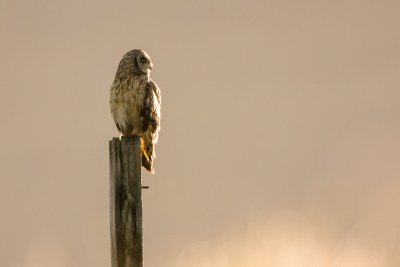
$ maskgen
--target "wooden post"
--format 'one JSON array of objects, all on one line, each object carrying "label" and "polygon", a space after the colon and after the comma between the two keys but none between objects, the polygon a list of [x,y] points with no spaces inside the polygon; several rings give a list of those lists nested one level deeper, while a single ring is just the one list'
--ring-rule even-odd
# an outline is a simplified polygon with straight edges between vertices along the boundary
[{"label": "wooden post", "polygon": [[123,136],[121,139],[115,138],[109,142],[110,168],[110,217],[111,239],[111,255],[112,267],[143,267],[142,228],[142,211],[141,188],[141,153],[140,149],[141,145],[140,138],[135,136]]}]

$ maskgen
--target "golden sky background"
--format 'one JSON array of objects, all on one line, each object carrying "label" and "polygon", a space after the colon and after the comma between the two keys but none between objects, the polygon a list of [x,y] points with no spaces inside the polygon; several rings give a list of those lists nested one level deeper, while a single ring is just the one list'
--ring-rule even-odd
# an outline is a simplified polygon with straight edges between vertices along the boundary
[{"label": "golden sky background", "polygon": [[301,266],[336,267],[371,267],[400,266],[400,21],[398,1],[271,1],[48,1],[20,1],[0,0],[0,7],[0,184],[0,266],[9,267],[105,267],[110,266],[108,160],[108,141],[118,133],[109,113],[109,91],[119,60],[129,49],[142,48],[148,52],[154,63],[152,77],[162,89],[162,121],[154,176],[143,172],[143,183],[152,189],[143,192],[144,230],[144,258],[146,267],[297,267]]}]

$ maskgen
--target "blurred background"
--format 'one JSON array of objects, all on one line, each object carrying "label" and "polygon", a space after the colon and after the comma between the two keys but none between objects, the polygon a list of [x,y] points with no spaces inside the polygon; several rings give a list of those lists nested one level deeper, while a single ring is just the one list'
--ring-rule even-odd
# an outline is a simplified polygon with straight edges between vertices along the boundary
[{"label": "blurred background", "polygon": [[400,22],[398,1],[293,1],[175,1],[22,1],[0,0],[0,171],[0,266],[9,267],[105,267],[110,266],[108,140],[119,135],[109,112],[109,90],[121,57],[130,49],[141,48],[149,53],[154,63],[152,77],[162,89],[162,123],[154,175],[143,172],[143,184],[151,187],[143,193],[144,263],[145,267],[265,267],[331,266],[338,267],[371,267],[400,266],[400,104]]}]

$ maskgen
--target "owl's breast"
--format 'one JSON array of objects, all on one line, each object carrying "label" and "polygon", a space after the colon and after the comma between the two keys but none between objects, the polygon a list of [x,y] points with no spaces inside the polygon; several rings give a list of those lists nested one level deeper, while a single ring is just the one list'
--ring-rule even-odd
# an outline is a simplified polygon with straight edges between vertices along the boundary
[{"label": "owl's breast", "polygon": [[125,135],[141,134],[141,126],[140,111],[143,105],[145,88],[145,83],[143,83],[139,77],[133,77],[128,79],[118,81],[113,84],[110,95],[110,103],[111,113],[118,128],[121,133]]}]

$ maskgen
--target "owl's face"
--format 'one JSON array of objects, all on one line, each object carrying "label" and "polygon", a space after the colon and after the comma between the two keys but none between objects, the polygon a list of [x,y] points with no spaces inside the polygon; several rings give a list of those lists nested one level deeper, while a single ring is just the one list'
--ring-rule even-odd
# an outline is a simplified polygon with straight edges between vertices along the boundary
[{"label": "owl's face", "polygon": [[130,51],[126,53],[119,64],[116,77],[125,77],[128,75],[149,75],[152,68],[153,64],[148,54],[142,50],[136,49]]},{"label": "owl's face", "polygon": [[142,51],[140,51],[137,55],[135,59],[137,63],[137,65],[144,73],[149,74],[152,69],[153,65],[149,56],[146,52]]}]

